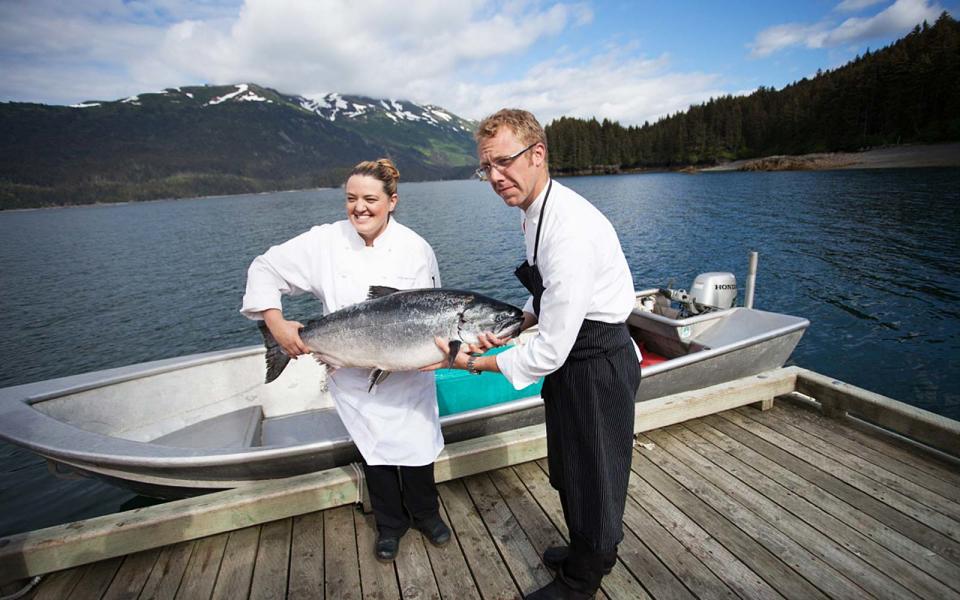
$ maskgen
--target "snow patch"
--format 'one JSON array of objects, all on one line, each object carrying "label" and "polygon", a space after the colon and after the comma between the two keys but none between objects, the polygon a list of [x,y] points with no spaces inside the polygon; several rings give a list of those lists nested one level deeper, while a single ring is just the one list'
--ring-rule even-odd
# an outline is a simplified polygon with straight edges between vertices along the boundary
[{"label": "snow patch", "polygon": [[80,103],[78,104],[70,105],[71,108],[86,108],[97,107],[101,106],[101,103]]},{"label": "snow patch", "polygon": [[246,93],[248,90],[248,84],[238,84],[235,86],[237,89],[237,91],[227,94],[223,96],[217,97],[211,100],[207,104],[207,106],[216,105],[226,101],[239,95]]}]

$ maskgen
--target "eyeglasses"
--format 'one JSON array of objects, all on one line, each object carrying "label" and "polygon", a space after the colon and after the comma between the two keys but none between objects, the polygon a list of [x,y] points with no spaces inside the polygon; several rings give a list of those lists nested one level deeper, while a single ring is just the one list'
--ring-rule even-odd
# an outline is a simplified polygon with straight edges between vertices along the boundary
[{"label": "eyeglasses", "polygon": [[539,142],[534,143],[515,153],[509,156],[498,158],[493,160],[489,163],[483,164],[475,170],[475,174],[480,180],[485,181],[489,178],[490,172],[494,169],[502,173],[506,169],[520,156],[538,144]]}]

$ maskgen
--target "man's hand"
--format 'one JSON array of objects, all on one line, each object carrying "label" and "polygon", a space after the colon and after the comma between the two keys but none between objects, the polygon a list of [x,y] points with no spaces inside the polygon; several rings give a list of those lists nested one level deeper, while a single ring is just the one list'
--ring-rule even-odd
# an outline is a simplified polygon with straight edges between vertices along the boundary
[{"label": "man's hand", "polygon": [[500,338],[489,332],[482,332],[478,337],[477,343],[470,346],[472,352],[483,353],[492,348],[505,345],[509,340],[509,338]]}]

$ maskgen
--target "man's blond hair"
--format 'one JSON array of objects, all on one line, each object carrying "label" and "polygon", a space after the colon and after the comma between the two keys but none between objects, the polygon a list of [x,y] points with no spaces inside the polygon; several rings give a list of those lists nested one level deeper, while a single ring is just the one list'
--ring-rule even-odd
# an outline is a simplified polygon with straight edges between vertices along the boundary
[{"label": "man's blond hair", "polygon": [[522,144],[526,146],[539,142],[546,147],[547,143],[546,136],[543,128],[531,112],[520,109],[514,109],[504,108],[482,120],[479,125],[475,134],[475,138],[478,144],[497,135],[500,127],[508,127]]}]

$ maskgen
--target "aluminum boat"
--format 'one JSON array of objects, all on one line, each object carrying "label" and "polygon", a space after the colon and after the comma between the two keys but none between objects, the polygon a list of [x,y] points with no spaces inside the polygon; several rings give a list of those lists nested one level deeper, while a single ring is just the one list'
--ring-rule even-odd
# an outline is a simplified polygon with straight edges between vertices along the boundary
[{"label": "aluminum boat", "polygon": [[[99,477],[142,494],[164,498],[180,497],[319,470],[360,459],[326,391],[324,369],[310,360],[293,361],[278,381],[264,385],[264,348],[248,347],[143,363],[0,389],[0,438],[28,449],[47,459],[58,472]],[[716,308],[688,302],[698,315],[674,308],[667,290],[652,289],[639,292],[628,326],[644,357],[638,402],[729,381],[783,366],[809,324],[806,319],[743,307]],[[478,377],[460,371],[440,372],[437,377],[442,429],[447,443],[543,422],[543,410],[538,385],[516,393],[500,374],[486,373]],[[528,331],[517,341],[521,343],[537,333]]]}]

